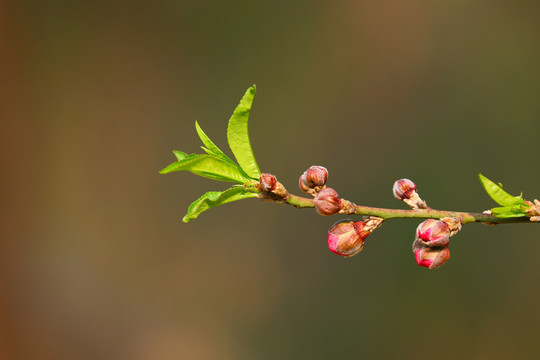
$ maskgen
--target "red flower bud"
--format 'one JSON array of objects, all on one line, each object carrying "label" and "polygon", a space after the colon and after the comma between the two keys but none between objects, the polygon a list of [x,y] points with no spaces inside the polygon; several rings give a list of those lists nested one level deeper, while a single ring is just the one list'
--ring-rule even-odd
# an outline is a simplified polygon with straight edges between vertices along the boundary
[{"label": "red flower bud", "polygon": [[361,251],[363,247],[365,238],[369,235],[369,232],[364,232],[363,230],[365,223],[361,221],[343,220],[336,223],[329,229],[328,236],[328,244],[330,251],[343,256],[349,257],[355,255]]},{"label": "red flower bud", "polygon": [[395,198],[399,200],[410,199],[413,193],[416,192],[416,187],[415,183],[408,179],[400,179],[395,182],[393,186],[393,194]]},{"label": "red flower bud", "polygon": [[420,266],[426,267],[430,269],[434,269],[439,267],[446,263],[450,257],[450,252],[447,245],[445,246],[432,247],[422,244],[418,239],[414,241],[412,249],[416,259],[417,264]]},{"label": "red flower bud", "polygon": [[327,181],[328,173],[327,169],[321,166],[311,166],[305,173],[305,182],[308,186],[312,188],[318,186],[324,186]]},{"label": "red flower bud", "polygon": [[328,174],[327,169],[321,166],[312,166],[307,170],[305,171],[299,179],[299,186],[302,191],[313,196],[315,196],[325,185],[327,180]]},{"label": "red flower bud", "polygon": [[265,192],[270,192],[274,190],[276,186],[277,180],[275,176],[271,174],[267,173],[262,173],[259,181],[261,189]]},{"label": "red flower bud", "polygon": [[334,189],[330,188],[325,188],[319,192],[314,200],[315,208],[318,214],[325,216],[337,214],[340,209],[340,200],[337,193]]},{"label": "red flower bud", "polygon": [[431,246],[445,246],[448,244],[450,236],[450,229],[447,223],[441,220],[427,219],[418,226],[416,232],[416,239],[424,245]]}]

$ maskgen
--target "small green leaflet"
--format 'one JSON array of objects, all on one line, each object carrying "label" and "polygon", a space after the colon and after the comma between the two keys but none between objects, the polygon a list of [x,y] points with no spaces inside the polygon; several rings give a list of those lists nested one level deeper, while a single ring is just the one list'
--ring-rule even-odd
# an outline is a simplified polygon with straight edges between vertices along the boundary
[{"label": "small green leaflet", "polygon": [[256,88],[254,85],[248,89],[235,110],[228,123],[227,136],[229,145],[238,163],[248,176],[254,179],[258,179],[261,174],[253,153],[249,139],[248,128],[248,121]]},{"label": "small green leaflet", "polygon": [[490,197],[501,206],[491,209],[493,215],[500,217],[516,217],[529,216],[526,211],[529,207],[522,198],[522,195],[518,196],[513,196],[502,189],[502,184],[496,184],[481,174],[479,174],[479,178],[484,188]]},{"label": "small green leaflet", "polygon": [[203,212],[213,207],[227,203],[248,198],[258,197],[256,193],[249,192],[241,187],[232,187],[225,191],[221,192],[216,191],[208,192],[195,201],[189,206],[187,214],[184,217],[182,221],[186,223],[198,217]]},{"label": "small green leaflet", "polygon": [[216,146],[213,142],[204,132],[198,123],[199,122],[195,122],[196,130],[201,140],[206,147],[201,147],[207,154],[216,156],[230,163],[239,169],[240,173],[246,178],[250,178],[241,167],[232,160]]},{"label": "small green leaflet", "polygon": [[220,150],[204,132],[200,126],[197,121],[195,122],[196,130],[199,136],[205,147],[202,147],[208,154],[217,156],[227,161],[236,165],[229,157]]},{"label": "small green leaflet", "polygon": [[[217,156],[208,154],[192,154],[184,157],[180,160],[167,166],[167,167],[160,171],[160,174],[164,174],[176,171],[189,171],[197,175],[221,181],[235,182],[241,184],[251,180],[245,176],[239,167],[235,164],[228,162]],[[174,153],[177,157],[185,155],[184,153]]]},{"label": "small green leaflet", "polygon": [[173,150],[173,152],[176,157],[178,161],[180,161],[187,157],[189,155],[185,153],[177,150]]}]

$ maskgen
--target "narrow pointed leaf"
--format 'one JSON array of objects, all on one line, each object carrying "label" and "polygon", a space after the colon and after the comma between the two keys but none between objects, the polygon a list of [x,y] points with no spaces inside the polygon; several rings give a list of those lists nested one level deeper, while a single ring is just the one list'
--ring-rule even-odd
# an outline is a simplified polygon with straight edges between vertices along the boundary
[{"label": "narrow pointed leaf", "polygon": [[261,174],[253,153],[249,138],[248,127],[248,122],[254,96],[256,90],[255,85],[248,89],[238,105],[228,123],[227,136],[229,145],[238,163],[248,176],[256,180]]},{"label": "narrow pointed leaf", "polygon": [[203,212],[213,207],[234,201],[256,197],[257,195],[246,190],[241,187],[234,187],[222,192],[215,191],[206,193],[190,205],[187,212],[182,221],[186,223],[198,217]]},{"label": "narrow pointed leaf", "polygon": [[521,200],[521,197],[516,197],[511,195],[502,189],[502,187],[496,184],[481,174],[479,174],[479,178],[484,188],[490,197],[496,202],[500,205],[504,207],[513,205],[517,202]]},{"label": "narrow pointed leaf", "polygon": [[187,156],[181,160],[171,164],[159,172],[164,174],[176,171],[189,171],[197,175],[216,180],[240,183],[241,184],[251,180],[251,179],[245,177],[239,167],[213,155],[203,154],[193,154]]},{"label": "narrow pointed leaf", "polygon": [[209,154],[214,155],[234,164],[235,164],[233,160],[232,160],[216,146],[213,142],[204,132],[196,120],[195,124],[196,126],[196,130],[200,138],[204,145],[203,150]]}]

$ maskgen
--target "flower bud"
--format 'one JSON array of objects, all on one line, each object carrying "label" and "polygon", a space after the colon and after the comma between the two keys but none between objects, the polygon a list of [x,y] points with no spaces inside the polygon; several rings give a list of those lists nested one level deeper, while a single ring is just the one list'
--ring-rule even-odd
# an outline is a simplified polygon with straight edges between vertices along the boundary
[{"label": "flower bud", "polygon": [[328,173],[327,169],[321,166],[311,166],[305,173],[305,182],[309,187],[313,188],[317,186],[324,186],[327,181]]},{"label": "flower bud", "polygon": [[262,173],[259,180],[261,190],[265,192],[270,192],[274,190],[276,186],[277,180],[275,176],[271,174],[267,173]]},{"label": "flower bud", "polygon": [[321,166],[312,166],[307,170],[305,171],[299,179],[299,186],[302,191],[306,193],[315,197],[320,190],[325,186],[327,180],[328,174],[327,169]]},{"label": "flower bud", "polygon": [[336,223],[329,229],[328,236],[328,244],[330,251],[342,256],[349,257],[355,255],[361,251],[363,247],[365,238],[369,235],[369,232],[364,232],[365,223],[361,221],[343,220]]},{"label": "flower bud", "polygon": [[413,193],[416,192],[416,184],[410,180],[408,179],[400,179],[395,182],[393,186],[393,194],[395,198],[399,200],[410,199]]},{"label": "flower bud", "polygon": [[414,241],[412,249],[417,263],[420,266],[426,267],[430,269],[434,269],[439,267],[446,263],[450,257],[450,252],[448,248],[448,245],[444,246],[432,247],[422,244],[418,239]]},{"label": "flower bud", "polygon": [[448,225],[445,221],[431,219],[427,219],[418,226],[416,232],[416,238],[421,244],[433,247],[438,246],[445,246],[448,244],[450,236],[450,230]]},{"label": "flower bud", "polygon": [[340,209],[340,200],[337,193],[334,189],[330,188],[325,188],[319,192],[314,200],[315,209],[319,215],[327,216],[337,214]]},{"label": "flower bud", "polygon": [[408,179],[400,179],[394,183],[393,188],[393,193],[394,197],[398,199],[403,201],[413,209],[427,209],[429,208],[424,200],[422,200],[416,190],[417,190],[415,183]]}]

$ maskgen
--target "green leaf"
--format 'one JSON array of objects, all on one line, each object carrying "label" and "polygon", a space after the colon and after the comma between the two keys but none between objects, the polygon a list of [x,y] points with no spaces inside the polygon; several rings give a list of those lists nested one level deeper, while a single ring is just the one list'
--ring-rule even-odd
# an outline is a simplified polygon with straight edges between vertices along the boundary
[{"label": "green leaf", "polygon": [[213,142],[204,132],[200,126],[197,121],[195,122],[196,130],[201,140],[205,146],[206,147],[202,147],[208,154],[217,156],[218,157],[222,158],[227,161],[236,165],[233,160],[232,160],[216,146]]},{"label": "green leaf", "polygon": [[514,205],[518,202],[523,202],[521,196],[517,197],[509,194],[502,189],[502,187],[496,184],[481,174],[479,174],[479,178],[484,188],[490,197],[496,202],[500,205],[504,207]]},{"label": "green leaf", "polygon": [[241,184],[251,180],[245,176],[239,167],[235,164],[230,163],[217,156],[205,154],[191,154],[181,160],[171,164],[159,172],[160,174],[164,174],[176,171],[189,171],[197,175],[216,180],[240,183]]},{"label": "green leaf", "polygon": [[213,207],[234,201],[256,197],[257,195],[246,190],[241,187],[234,187],[222,192],[215,191],[206,193],[190,205],[187,212],[182,221],[186,223],[198,217],[203,212]]},{"label": "green leaf", "polygon": [[229,145],[238,163],[248,176],[254,179],[258,179],[261,174],[253,153],[249,139],[248,128],[248,121],[256,88],[254,85],[248,89],[235,110],[228,123],[227,136]]},{"label": "green leaf", "polygon": [[185,153],[177,150],[173,150],[173,152],[176,157],[178,161],[182,160],[188,156],[189,155]]}]

